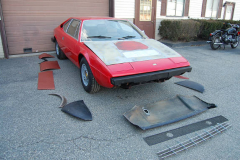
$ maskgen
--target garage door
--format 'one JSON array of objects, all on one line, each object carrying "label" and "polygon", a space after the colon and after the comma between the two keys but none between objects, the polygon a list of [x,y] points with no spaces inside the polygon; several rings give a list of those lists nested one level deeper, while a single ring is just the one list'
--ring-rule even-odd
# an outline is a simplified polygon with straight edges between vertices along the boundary
[{"label": "garage door", "polygon": [[109,16],[109,0],[1,0],[6,33],[7,39],[8,44],[9,54],[20,54],[28,52],[35,52],[50,51],[54,50],[54,45],[51,41],[51,37],[53,36],[53,29],[59,25],[65,20],[70,17],[95,16]]}]

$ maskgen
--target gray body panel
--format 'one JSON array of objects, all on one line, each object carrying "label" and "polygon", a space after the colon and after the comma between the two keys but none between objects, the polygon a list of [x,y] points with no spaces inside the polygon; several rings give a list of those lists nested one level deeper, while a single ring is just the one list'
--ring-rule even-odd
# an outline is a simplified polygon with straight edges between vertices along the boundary
[{"label": "gray body panel", "polygon": [[[163,44],[162,43],[152,39],[141,39],[137,40],[128,40],[129,42],[136,41],[134,42],[139,42],[147,46],[149,48],[147,49],[141,49],[129,51],[125,50],[121,50],[114,44],[122,41],[84,41],[85,45],[93,51],[106,65],[110,65],[123,63],[132,62],[142,61],[167,58],[177,57],[181,57],[181,55],[177,53],[177,52]],[[127,40],[124,41],[127,42]]]}]

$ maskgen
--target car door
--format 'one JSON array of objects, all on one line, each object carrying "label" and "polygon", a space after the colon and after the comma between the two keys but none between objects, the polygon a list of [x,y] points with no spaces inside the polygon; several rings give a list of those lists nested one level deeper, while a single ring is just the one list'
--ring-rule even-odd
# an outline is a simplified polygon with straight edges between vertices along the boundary
[{"label": "car door", "polygon": [[63,26],[61,27],[61,31],[56,34],[56,38],[59,45],[59,46],[64,53],[66,53],[66,47],[64,41],[64,37],[66,36],[67,32],[67,30],[70,24],[73,19],[68,20],[64,25],[63,23]]},{"label": "car door", "polygon": [[77,65],[78,63],[78,58],[79,50],[80,50],[78,45],[79,37],[79,30],[81,23],[81,21],[79,20],[73,19],[67,29],[65,36],[62,37],[64,46],[65,46],[64,51],[65,55],[74,63]]}]

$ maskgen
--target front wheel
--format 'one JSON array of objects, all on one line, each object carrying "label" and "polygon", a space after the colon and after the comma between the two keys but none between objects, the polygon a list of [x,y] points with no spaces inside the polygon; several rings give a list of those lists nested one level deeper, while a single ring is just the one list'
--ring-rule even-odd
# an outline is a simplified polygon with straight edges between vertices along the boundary
[{"label": "front wheel", "polygon": [[86,92],[91,93],[95,93],[99,91],[100,90],[100,86],[97,82],[93,75],[89,65],[86,59],[83,57],[80,62],[80,70],[81,82],[83,87]]},{"label": "front wheel", "polygon": [[237,47],[239,43],[239,37],[235,37],[237,38],[237,41],[235,43],[231,44],[231,48],[233,48],[233,49]]},{"label": "front wheel", "polygon": [[220,39],[220,35],[218,34],[216,34],[216,35],[212,37],[212,43],[211,41],[210,45],[213,50],[216,50],[221,47],[220,46],[219,44],[213,44],[216,43],[221,43]]}]

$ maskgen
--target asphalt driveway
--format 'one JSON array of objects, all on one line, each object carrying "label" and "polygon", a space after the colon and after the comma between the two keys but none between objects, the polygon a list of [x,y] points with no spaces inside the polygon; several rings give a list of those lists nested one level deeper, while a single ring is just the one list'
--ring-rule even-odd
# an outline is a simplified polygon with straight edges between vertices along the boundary
[{"label": "asphalt driveway", "polygon": [[[0,59],[0,159],[116,159],[158,159],[156,152],[160,151],[170,146],[197,135],[194,133],[152,146],[148,146],[142,138],[145,137],[223,114],[228,119],[232,127],[226,131],[186,151],[180,153],[169,158],[170,159],[204,159],[231,159],[235,160],[240,158],[240,117],[240,47],[232,49],[228,45],[225,50],[212,51],[209,45],[203,46],[181,47],[173,48],[184,56],[190,62],[193,69],[191,73],[183,74],[192,80],[205,86],[205,90],[204,94],[173,84],[181,79],[173,78],[163,83],[152,83],[139,86],[135,86],[128,90],[120,89],[110,89],[102,88],[100,92],[95,94],[87,94],[81,86],[79,69],[68,60],[58,61],[61,68],[60,70],[54,70],[55,90],[37,90],[38,74],[40,71],[38,56],[6,59]],[[215,103],[218,107],[188,119],[172,124],[144,131],[132,125],[123,117],[123,113],[129,110],[137,104],[147,104],[162,100],[172,98],[178,94],[191,96],[195,95],[204,100],[211,103]],[[83,100],[93,114],[93,121],[86,122],[72,117],[62,112],[58,107],[61,101],[58,97],[47,95],[51,93],[57,93],[66,97],[69,102]],[[48,60],[58,60],[55,58]]]}]

